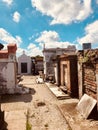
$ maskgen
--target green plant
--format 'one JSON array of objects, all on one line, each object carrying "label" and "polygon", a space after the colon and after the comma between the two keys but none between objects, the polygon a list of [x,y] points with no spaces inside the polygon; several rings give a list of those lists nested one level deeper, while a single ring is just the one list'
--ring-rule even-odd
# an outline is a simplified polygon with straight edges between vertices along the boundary
[{"label": "green plant", "polygon": [[31,124],[28,122],[26,124],[26,130],[31,130],[32,128]]},{"label": "green plant", "polygon": [[29,121],[30,114],[29,110],[27,110],[26,119],[26,130],[31,130],[32,128],[32,126]]},{"label": "green plant", "polygon": [[81,52],[77,55],[79,55],[79,63],[82,64],[91,64],[96,63],[96,60],[98,60],[98,50],[87,50],[83,52]]}]

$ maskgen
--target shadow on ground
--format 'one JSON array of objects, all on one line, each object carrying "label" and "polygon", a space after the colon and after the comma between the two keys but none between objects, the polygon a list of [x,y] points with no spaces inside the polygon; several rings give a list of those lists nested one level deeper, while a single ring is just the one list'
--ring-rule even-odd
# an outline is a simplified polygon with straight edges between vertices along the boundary
[{"label": "shadow on ground", "polygon": [[2,95],[1,99],[1,103],[5,103],[14,102],[30,102],[32,100],[33,96],[31,95],[34,95],[36,93],[35,89],[31,88],[33,89],[29,88],[29,93],[27,94],[8,94]]}]

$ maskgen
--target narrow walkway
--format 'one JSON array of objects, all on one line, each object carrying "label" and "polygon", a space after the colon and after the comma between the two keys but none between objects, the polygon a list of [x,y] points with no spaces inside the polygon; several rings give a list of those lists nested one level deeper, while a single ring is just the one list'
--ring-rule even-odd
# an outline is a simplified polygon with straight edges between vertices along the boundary
[{"label": "narrow walkway", "polygon": [[30,94],[20,95],[7,95],[2,97],[2,102],[1,109],[5,111],[5,121],[7,124],[7,129],[10,130],[26,130],[26,118],[28,115],[29,125],[33,127],[32,128],[31,130],[69,130],[68,124],[67,123],[64,117],[63,117],[56,104],[60,103],[59,102],[58,100],[52,93],[45,84],[37,84],[36,81],[36,77],[34,76],[23,76],[23,81],[20,83],[25,87],[31,88],[30,89]]}]

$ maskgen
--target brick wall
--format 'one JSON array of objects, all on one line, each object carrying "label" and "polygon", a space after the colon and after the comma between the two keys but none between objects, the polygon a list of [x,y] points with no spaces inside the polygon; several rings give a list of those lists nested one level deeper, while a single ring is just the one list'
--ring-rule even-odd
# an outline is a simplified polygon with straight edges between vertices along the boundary
[{"label": "brick wall", "polygon": [[83,76],[84,80],[84,93],[85,93],[96,99],[97,99],[97,90],[96,77],[96,71],[93,67],[87,66],[85,67],[84,68],[84,78]]},{"label": "brick wall", "polygon": [[96,50],[91,50],[79,51],[78,54],[78,81],[80,85],[79,86],[79,97],[80,97],[85,93],[97,100],[98,95],[97,90],[98,82],[97,84],[96,74],[98,74],[98,49],[94,49]]}]

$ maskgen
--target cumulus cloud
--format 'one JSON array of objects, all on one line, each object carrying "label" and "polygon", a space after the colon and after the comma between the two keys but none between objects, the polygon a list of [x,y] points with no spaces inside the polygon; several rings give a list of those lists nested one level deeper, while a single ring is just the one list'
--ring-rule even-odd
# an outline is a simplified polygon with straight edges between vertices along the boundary
[{"label": "cumulus cloud", "polygon": [[91,4],[91,0],[81,0],[83,1],[79,0],[52,0],[51,2],[51,0],[47,2],[47,0],[31,0],[32,6],[36,8],[38,10],[43,14],[48,15],[46,16],[51,16],[53,19],[50,24],[69,24],[73,22],[80,21],[81,21],[87,18],[92,12]]},{"label": "cumulus cloud", "polygon": [[98,4],[98,0],[96,0],[97,5]]},{"label": "cumulus cloud", "polygon": [[57,32],[53,31],[44,31],[40,34],[42,35],[37,39],[35,40],[38,42],[42,42],[46,43],[49,42],[47,43],[57,41],[59,40],[59,36]]},{"label": "cumulus cloud", "polygon": [[16,52],[17,56],[19,56],[23,54],[23,51],[27,52],[26,51],[26,50],[22,48],[18,47]]},{"label": "cumulus cloud", "polygon": [[17,24],[20,20],[20,13],[16,11],[15,13],[14,11],[13,18],[13,22],[14,20]]},{"label": "cumulus cloud", "polygon": [[60,41],[60,39],[58,33],[54,31],[44,31],[42,32],[40,37],[36,39],[36,43],[37,41],[40,45],[40,46],[44,47],[43,46],[45,43],[45,47],[48,48],[53,48],[58,47],[65,48],[69,45],[71,45],[71,43],[69,42],[64,42]]},{"label": "cumulus cloud", "polygon": [[13,0],[1,0],[9,6],[13,3]]},{"label": "cumulus cloud", "polygon": [[[93,23],[89,24],[85,27],[85,36],[77,39],[77,40],[80,44],[84,43],[88,43],[89,42],[93,44],[97,44],[98,44],[98,20],[94,21]],[[97,46],[98,46],[98,45],[97,45]]]},{"label": "cumulus cloud", "polygon": [[32,43],[30,43],[27,48],[29,49],[33,49],[36,48],[36,45]]},{"label": "cumulus cloud", "polygon": [[27,48],[27,54],[30,56],[42,55],[42,49],[41,51],[40,47],[36,46],[36,44],[32,43],[30,43]]},{"label": "cumulus cloud", "polygon": [[14,37],[8,32],[4,29],[2,28],[0,28],[0,39],[2,43],[3,43],[3,42],[7,44],[8,43],[16,43],[18,47],[22,42],[22,40],[20,36],[16,36]]}]

